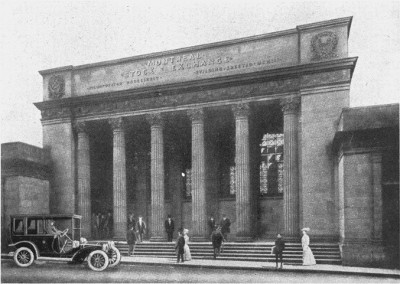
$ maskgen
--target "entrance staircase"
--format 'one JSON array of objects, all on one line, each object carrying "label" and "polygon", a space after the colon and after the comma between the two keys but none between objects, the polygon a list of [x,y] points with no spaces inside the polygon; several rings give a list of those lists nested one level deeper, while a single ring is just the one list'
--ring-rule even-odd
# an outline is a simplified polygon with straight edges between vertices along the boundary
[{"label": "entrance staircase", "polygon": [[[274,244],[273,242],[253,243],[238,243],[230,242],[223,244],[223,250],[218,259],[223,260],[261,261],[265,261],[271,262],[275,261],[275,255],[271,255],[271,249]],[[142,242],[135,245],[134,256],[166,258],[176,258],[174,247],[175,243],[159,242]],[[310,247],[318,264],[329,264],[340,265],[342,264],[339,246],[337,243],[314,243]],[[213,259],[213,252],[211,242],[194,242],[189,244],[191,254],[193,259]],[[300,243],[286,243],[283,255],[285,264],[302,264],[302,248]],[[128,246],[126,242],[121,241],[115,243],[123,255],[127,255],[128,251]]]}]

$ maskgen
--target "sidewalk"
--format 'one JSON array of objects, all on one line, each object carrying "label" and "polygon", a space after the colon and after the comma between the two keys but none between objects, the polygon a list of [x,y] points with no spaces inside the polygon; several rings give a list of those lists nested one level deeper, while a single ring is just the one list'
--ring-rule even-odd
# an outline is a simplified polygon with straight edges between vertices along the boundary
[{"label": "sidewalk", "polygon": [[[275,262],[235,261],[220,260],[208,259],[192,259],[191,261],[187,261],[183,263],[176,263],[176,260],[171,258],[160,258],[137,256],[122,256],[121,264],[132,265],[138,264],[145,265],[181,266],[184,267],[222,269],[250,270],[267,271],[275,271]],[[355,267],[335,265],[330,265],[318,264],[313,266],[291,265],[284,265],[283,270],[286,272],[311,273],[323,273],[346,274],[398,278],[400,279],[400,270],[396,269],[366,268],[364,267]],[[12,255],[2,254],[1,259],[12,259]]]}]

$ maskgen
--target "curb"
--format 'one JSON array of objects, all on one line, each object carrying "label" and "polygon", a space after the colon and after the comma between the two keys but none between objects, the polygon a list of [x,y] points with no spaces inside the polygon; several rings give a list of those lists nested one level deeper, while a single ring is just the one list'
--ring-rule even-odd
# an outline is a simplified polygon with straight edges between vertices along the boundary
[{"label": "curb", "polygon": [[[169,263],[159,262],[149,262],[137,260],[133,261],[121,260],[121,264],[128,265],[138,265],[159,266],[170,266],[174,267],[178,266],[188,268],[198,268],[217,269],[240,270],[260,271],[271,272],[283,272],[306,273],[327,273],[331,274],[352,275],[364,276],[377,277],[381,277],[400,279],[400,274],[383,273],[355,271],[341,270],[315,269],[317,270],[309,269],[301,269],[285,268],[281,270],[277,270],[273,267],[264,266],[258,267],[255,266],[251,267],[245,267],[224,265],[220,265],[183,263],[178,264],[173,262]],[[0,259],[5,259],[12,260],[13,256],[2,254]],[[54,258],[53,262],[63,262],[63,261],[55,259]]]}]

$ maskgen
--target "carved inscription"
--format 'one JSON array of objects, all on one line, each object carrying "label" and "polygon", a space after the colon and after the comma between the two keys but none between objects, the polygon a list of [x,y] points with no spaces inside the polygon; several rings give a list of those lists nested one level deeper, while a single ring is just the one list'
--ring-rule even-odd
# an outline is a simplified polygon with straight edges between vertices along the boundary
[{"label": "carved inscription", "polygon": [[220,72],[229,73],[231,71],[252,69],[283,62],[283,58],[272,56],[266,56],[257,60],[253,60],[249,59],[243,63],[240,57],[234,58],[233,55],[225,56],[212,56],[202,52],[198,52],[174,56],[170,56],[153,59],[137,64],[138,68],[123,71],[115,78],[109,79],[115,82],[88,86],[86,90],[97,90],[105,88],[116,88],[120,87],[124,89],[129,85],[134,85],[138,84],[143,85],[147,83],[153,83],[159,81],[165,81],[172,77],[174,73],[185,74],[183,76],[197,78],[203,75],[211,73]]}]

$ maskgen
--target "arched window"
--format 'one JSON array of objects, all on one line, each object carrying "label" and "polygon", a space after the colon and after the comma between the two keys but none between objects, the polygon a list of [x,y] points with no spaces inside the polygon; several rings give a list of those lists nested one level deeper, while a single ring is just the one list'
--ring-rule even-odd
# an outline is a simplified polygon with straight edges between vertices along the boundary
[{"label": "arched window", "polygon": [[283,194],[283,152],[284,138],[283,134],[264,134],[260,146],[261,153],[260,176],[260,194],[263,195],[274,196],[278,196]]}]

